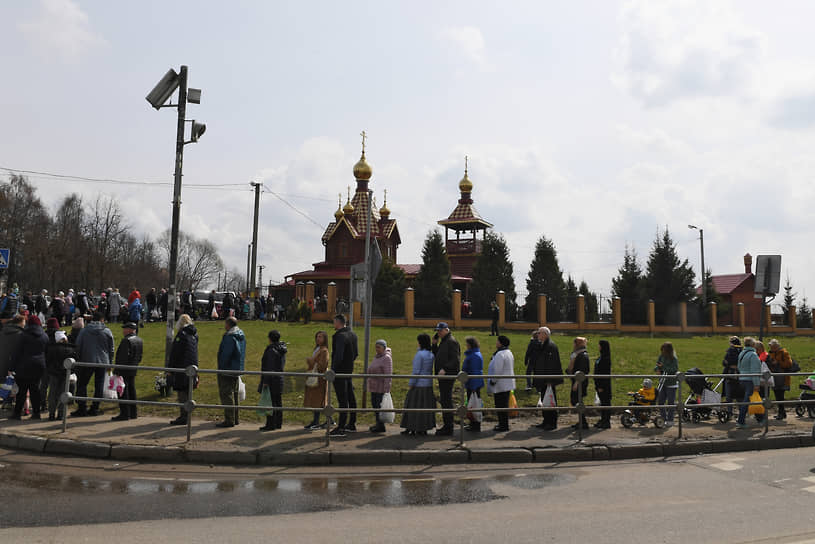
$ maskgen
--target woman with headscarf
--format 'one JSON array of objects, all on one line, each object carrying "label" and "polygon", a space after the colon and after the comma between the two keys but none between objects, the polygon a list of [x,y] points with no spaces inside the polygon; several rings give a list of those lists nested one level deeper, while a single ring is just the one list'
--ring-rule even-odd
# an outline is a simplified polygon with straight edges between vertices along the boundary
[{"label": "woman with headscarf", "polygon": [[[587,339],[584,337],[576,337],[573,341],[573,351],[570,355],[570,362],[566,373],[573,375],[577,372],[583,372],[585,376],[590,372],[590,366],[589,357],[587,351]],[[575,378],[571,378],[571,386],[570,401],[572,406],[577,406],[587,394],[588,390],[588,379],[579,384]],[[580,415],[579,420],[576,424],[572,425],[572,429],[578,429],[581,425],[584,430],[589,428],[585,415]]]},{"label": "woman with headscarf", "polygon": [[[373,374],[381,374],[387,376],[391,375],[393,371],[392,353],[391,348],[387,347],[387,342],[383,339],[378,339],[375,344],[375,356],[368,368],[368,373]],[[367,387],[371,394],[371,404],[374,409],[379,409],[385,394],[390,393],[392,380],[389,376],[380,378],[368,378]],[[375,412],[375,424],[368,429],[373,433],[379,433],[386,432],[385,424],[380,416],[379,412]]]},{"label": "woman with headscarf", "polygon": [[[772,373],[787,373],[792,372],[792,360],[787,350],[781,347],[777,339],[773,339],[769,341],[769,351],[766,360],[767,365]],[[776,401],[784,402],[785,392],[790,390],[791,376],[775,376],[773,389]],[[782,420],[786,419],[786,410],[784,404],[778,404],[778,412],[774,419],[778,420]]]},{"label": "woman with headscarf", "polygon": [[[176,327],[177,332],[170,353],[169,368],[181,368],[185,369],[190,366],[198,366],[198,335],[192,319],[188,314],[182,314],[179,318]],[[172,378],[173,389],[177,392],[179,403],[183,404],[188,401],[191,393],[189,389],[189,378],[185,373],[175,372],[171,374]],[[187,425],[187,411],[181,406],[179,417],[171,421],[170,425]]]},{"label": "woman with headscarf", "polygon": [[[409,389],[405,399],[404,408],[409,409],[417,408],[430,409],[436,409],[436,400],[433,393],[432,379],[433,373],[433,354],[431,350],[431,340],[429,334],[424,333],[417,335],[418,348],[412,363],[412,376],[428,376],[410,378],[408,383]],[[435,415],[432,411],[418,412],[406,412],[402,415],[401,427],[405,429],[401,434],[406,435],[418,435],[423,436],[427,434],[427,430],[435,428]]]},{"label": "woman with headscarf", "polygon": [[[315,347],[311,356],[307,357],[307,372],[312,372],[321,376],[309,376],[306,380],[304,398],[304,407],[311,408],[324,408],[326,404],[327,382],[322,376],[326,371],[329,363],[328,337],[325,331],[320,330],[315,335]],[[313,411],[313,418],[311,422],[304,427],[308,430],[315,430],[322,427],[319,422],[320,411]]]}]

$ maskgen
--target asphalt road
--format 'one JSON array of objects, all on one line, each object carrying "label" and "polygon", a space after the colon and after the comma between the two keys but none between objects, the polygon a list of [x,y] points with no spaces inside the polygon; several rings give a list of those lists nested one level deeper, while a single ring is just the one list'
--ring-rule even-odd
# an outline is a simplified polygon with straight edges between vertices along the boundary
[{"label": "asphalt road", "polygon": [[0,522],[0,542],[253,542],[261,540],[295,542],[628,542],[815,542],[815,449],[796,449],[638,461],[546,465],[411,467],[326,467],[308,468],[172,466],[38,456],[0,450],[0,476],[4,489]]}]

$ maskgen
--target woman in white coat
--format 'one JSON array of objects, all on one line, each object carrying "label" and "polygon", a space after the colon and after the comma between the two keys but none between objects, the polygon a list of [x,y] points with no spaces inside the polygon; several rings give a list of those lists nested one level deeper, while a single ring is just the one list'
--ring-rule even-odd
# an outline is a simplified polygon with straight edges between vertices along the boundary
[{"label": "woman in white coat", "polygon": [[[488,367],[487,393],[494,394],[495,408],[508,408],[510,393],[515,387],[515,378],[492,378],[491,376],[514,375],[514,356],[509,349],[510,341],[505,335],[498,335],[496,343],[496,348]],[[497,413],[498,419],[498,425],[493,429],[497,432],[508,432],[508,411],[500,411]]]}]

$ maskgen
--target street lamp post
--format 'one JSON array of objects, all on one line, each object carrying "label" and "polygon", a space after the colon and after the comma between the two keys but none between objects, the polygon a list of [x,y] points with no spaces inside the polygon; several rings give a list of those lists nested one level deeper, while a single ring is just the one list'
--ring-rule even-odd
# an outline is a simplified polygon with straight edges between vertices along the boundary
[{"label": "street lamp post", "polygon": [[706,271],[704,261],[704,246],[703,229],[698,227],[694,225],[688,225],[688,228],[698,230],[700,235],[699,239],[700,241],[702,280],[702,299],[703,307],[707,307],[706,288]]},{"label": "street lamp post", "polygon": [[[188,101],[195,104],[200,104],[201,89],[188,89],[187,85],[188,73],[188,67],[182,64],[178,74],[171,68],[145,98],[157,110],[163,107],[177,107],[178,115],[175,161],[172,220],[168,277],[169,286],[167,316],[167,330],[165,350],[165,364],[169,363],[169,357],[173,342],[173,328],[177,295],[176,284],[181,197],[183,158],[184,145],[188,143],[197,142],[206,129],[206,125],[192,120],[191,137],[190,141],[184,141],[186,105]],[[165,104],[177,88],[179,89],[178,104]]]}]

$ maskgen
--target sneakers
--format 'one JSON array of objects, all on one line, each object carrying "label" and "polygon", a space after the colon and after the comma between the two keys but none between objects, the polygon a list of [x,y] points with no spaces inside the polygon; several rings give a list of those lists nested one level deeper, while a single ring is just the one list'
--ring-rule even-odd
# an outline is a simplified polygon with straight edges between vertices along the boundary
[{"label": "sneakers", "polygon": [[82,409],[78,409],[70,413],[71,418],[72,417],[84,417],[88,416],[88,412],[87,411]]},{"label": "sneakers", "polygon": [[505,427],[498,425],[496,425],[493,429],[494,432],[508,432],[509,430],[509,426]]},{"label": "sneakers", "polygon": [[345,429],[344,429],[340,427],[335,427],[334,429],[329,432],[329,436],[332,437],[345,437],[346,435]]},{"label": "sneakers", "polygon": [[169,422],[170,425],[186,425],[187,423],[187,419],[183,417],[179,417]]},{"label": "sneakers", "polygon": [[443,428],[436,429],[435,434],[437,436],[452,436],[454,432],[452,427],[441,427]]},{"label": "sneakers", "polygon": [[215,426],[219,428],[230,428],[235,426],[235,424],[230,422],[224,421],[216,424]]},{"label": "sneakers", "polygon": [[599,421],[594,424],[595,429],[596,428],[601,429],[610,429],[611,427],[610,422],[604,421]]},{"label": "sneakers", "polygon": [[111,421],[125,421],[129,420],[129,417],[125,415],[119,415],[111,418]]},{"label": "sneakers", "polygon": [[345,432],[350,433],[356,432],[357,430],[355,424],[349,424],[344,427]]}]

